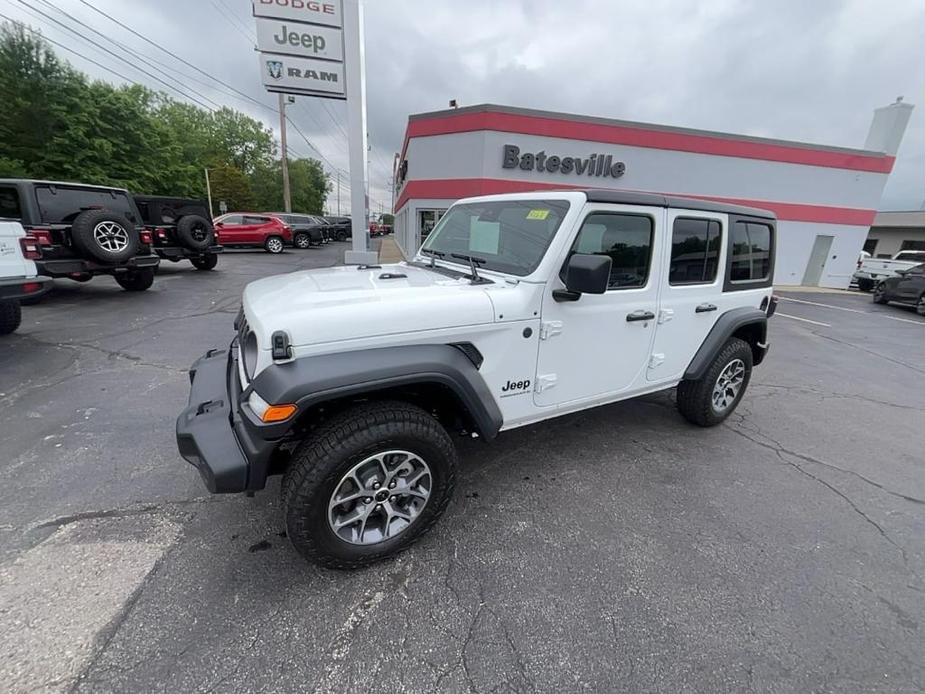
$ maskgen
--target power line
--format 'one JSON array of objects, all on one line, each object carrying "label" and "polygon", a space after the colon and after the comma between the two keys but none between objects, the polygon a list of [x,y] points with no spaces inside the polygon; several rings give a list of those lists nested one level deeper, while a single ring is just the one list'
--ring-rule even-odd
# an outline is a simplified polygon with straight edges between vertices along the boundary
[{"label": "power line", "polygon": [[215,0],[210,0],[212,5],[220,15],[222,15],[231,26],[248,40],[256,42],[256,36],[248,32],[246,28],[242,29],[242,25],[238,19],[232,14],[227,6],[222,3],[228,12],[223,11],[221,7],[217,4]]}]

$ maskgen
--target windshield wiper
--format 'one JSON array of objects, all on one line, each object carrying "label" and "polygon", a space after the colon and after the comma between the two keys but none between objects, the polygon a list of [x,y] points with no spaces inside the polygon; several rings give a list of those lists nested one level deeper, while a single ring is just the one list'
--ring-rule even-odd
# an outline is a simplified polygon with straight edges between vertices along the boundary
[{"label": "windshield wiper", "polygon": [[420,252],[431,256],[430,268],[434,268],[436,258],[443,258],[447,255],[445,252],[429,249],[421,248]]},{"label": "windshield wiper", "polygon": [[478,273],[477,265],[484,264],[488,262],[486,259],[466,254],[454,253],[450,253],[451,257],[462,260],[467,261],[469,264],[473,282],[478,283],[489,280],[483,280]]}]

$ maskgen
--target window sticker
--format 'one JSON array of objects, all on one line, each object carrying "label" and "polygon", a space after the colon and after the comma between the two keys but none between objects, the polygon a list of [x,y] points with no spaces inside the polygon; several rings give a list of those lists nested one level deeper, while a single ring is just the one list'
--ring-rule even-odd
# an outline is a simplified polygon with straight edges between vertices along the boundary
[{"label": "window sticker", "polygon": [[532,209],[527,214],[526,219],[531,220],[546,220],[548,216],[550,211],[545,209]]},{"label": "window sticker", "polygon": [[469,248],[470,252],[485,253],[495,255],[499,254],[500,234],[500,223],[494,222],[488,222],[480,220],[476,217],[470,218],[470,229]]}]

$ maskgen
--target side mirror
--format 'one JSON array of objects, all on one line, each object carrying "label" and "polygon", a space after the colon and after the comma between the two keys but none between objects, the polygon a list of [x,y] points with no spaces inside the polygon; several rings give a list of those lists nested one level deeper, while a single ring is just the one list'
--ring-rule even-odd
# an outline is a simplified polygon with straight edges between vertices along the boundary
[{"label": "side mirror", "polygon": [[612,260],[609,256],[586,254],[573,254],[569,259],[565,272],[565,278],[566,290],[553,290],[553,298],[557,301],[577,301],[583,293],[594,294],[603,294],[607,291],[612,264]]},{"label": "side mirror", "polygon": [[216,228],[220,228],[224,226],[224,222],[217,222],[212,225]]},{"label": "side mirror", "polygon": [[896,269],[896,274],[900,276],[904,276],[908,274],[909,270],[903,269],[898,269],[897,271]]}]

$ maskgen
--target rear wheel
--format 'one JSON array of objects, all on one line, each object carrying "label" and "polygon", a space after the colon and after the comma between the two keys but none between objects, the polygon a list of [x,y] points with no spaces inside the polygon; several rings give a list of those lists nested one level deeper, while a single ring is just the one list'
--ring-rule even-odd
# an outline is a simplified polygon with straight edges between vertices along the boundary
[{"label": "rear wheel", "polygon": [[916,306],[916,310],[919,316],[925,316],[925,292],[919,298]]},{"label": "rear wheel", "polygon": [[6,335],[15,331],[21,325],[21,308],[19,302],[15,300],[0,301],[0,335]]},{"label": "rear wheel", "polygon": [[199,258],[192,258],[190,259],[193,266],[199,270],[208,271],[212,270],[217,266],[218,256],[214,254],[210,254]]},{"label": "rear wheel", "polygon": [[308,249],[311,245],[311,236],[307,233],[297,233],[294,237],[293,242],[296,247],[302,249]]},{"label": "rear wheel", "polygon": [[741,338],[730,338],[700,379],[682,381],[677,388],[677,406],[682,415],[690,422],[703,427],[716,426],[733,412],[742,398],[749,382],[752,368],[753,357],[750,345]]},{"label": "rear wheel", "polygon": [[341,230],[336,232],[336,237],[337,241],[343,242],[347,240],[347,234],[346,232]]},{"label": "rear wheel", "polygon": [[873,298],[873,302],[877,304],[886,304],[888,301],[885,290],[884,284],[879,282],[874,289]]},{"label": "rear wheel", "polygon": [[116,282],[124,289],[128,291],[144,291],[148,289],[153,285],[155,272],[153,268],[144,268],[133,270],[126,273],[115,275]]},{"label": "rear wheel", "polygon": [[348,409],[332,419],[299,446],[284,477],[282,491],[287,534],[297,551],[308,559],[328,567],[344,569],[358,568],[395,554],[408,547],[433,525],[444,511],[451,497],[455,479],[457,460],[456,451],[448,434],[435,418],[418,407],[402,402],[372,402]]},{"label": "rear wheel", "polygon": [[874,287],[874,281],[870,279],[865,278],[861,278],[857,280],[858,290],[865,292],[871,291]]},{"label": "rear wheel", "polygon": [[282,238],[276,236],[272,236],[267,238],[264,245],[266,250],[270,253],[275,254],[283,253],[284,247]]}]

